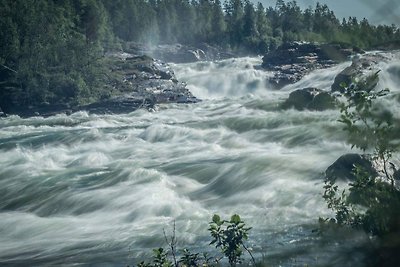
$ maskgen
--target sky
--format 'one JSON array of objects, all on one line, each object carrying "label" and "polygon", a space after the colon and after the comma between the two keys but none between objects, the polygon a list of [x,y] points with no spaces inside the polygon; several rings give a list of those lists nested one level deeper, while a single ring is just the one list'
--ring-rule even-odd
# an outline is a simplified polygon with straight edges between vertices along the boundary
[{"label": "sky", "polygon": [[[343,17],[347,18],[350,16],[356,16],[360,20],[366,17],[370,23],[375,25],[382,24],[387,24],[389,25],[394,24],[400,27],[400,0],[317,0],[297,0],[298,5],[302,7],[303,10],[309,6],[314,8],[317,2],[327,4],[330,9],[334,11],[335,15],[341,20]],[[259,2],[263,3],[264,7],[275,6],[276,0],[253,0],[253,2]],[[284,1],[288,3],[288,0]]]}]

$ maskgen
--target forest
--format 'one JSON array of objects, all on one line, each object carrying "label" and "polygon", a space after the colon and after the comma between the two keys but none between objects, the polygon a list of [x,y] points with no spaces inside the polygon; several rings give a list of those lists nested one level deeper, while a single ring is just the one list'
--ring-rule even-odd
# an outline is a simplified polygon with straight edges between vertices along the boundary
[{"label": "forest", "polygon": [[105,84],[106,75],[104,57],[106,51],[121,50],[124,43],[133,42],[149,45],[176,43],[195,45],[199,43],[207,43],[231,51],[242,51],[253,54],[261,54],[274,49],[283,43],[297,40],[324,43],[340,42],[366,49],[371,49],[381,44],[400,40],[400,29],[395,25],[371,25],[367,19],[359,20],[355,17],[339,20],[328,6],[318,3],[313,7],[302,10],[295,1],[286,2],[282,0],[277,1],[275,7],[265,7],[260,3],[254,4],[248,0],[228,0],[222,3],[218,0],[118,0],[114,1],[98,0],[5,0],[0,2],[0,107],[7,112],[12,106],[34,106],[45,103],[67,103],[71,105],[85,104],[111,96],[110,89]]}]

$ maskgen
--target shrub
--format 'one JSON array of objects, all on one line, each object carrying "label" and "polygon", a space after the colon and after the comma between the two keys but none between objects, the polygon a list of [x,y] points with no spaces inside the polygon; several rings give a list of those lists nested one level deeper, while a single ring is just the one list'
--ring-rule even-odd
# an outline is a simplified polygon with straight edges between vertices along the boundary
[{"label": "shrub", "polygon": [[221,220],[220,216],[216,215],[213,216],[212,220],[209,224],[210,226],[209,230],[211,235],[213,239],[209,245],[216,245],[216,248],[220,248],[225,257],[227,257],[229,262],[231,266],[235,266],[238,263],[242,263],[242,259],[243,249],[247,251],[250,255],[254,263],[254,259],[249,249],[245,246],[244,241],[248,239],[248,233],[251,227],[246,227],[245,223],[241,219],[239,215],[234,214],[229,221]]},{"label": "shrub", "polygon": [[246,227],[246,225],[241,219],[239,215],[234,214],[229,221],[221,219],[219,215],[214,215],[212,218],[212,222],[209,223],[210,228],[208,229],[213,239],[209,245],[215,245],[216,248],[220,248],[223,255],[221,258],[217,259],[210,258],[207,253],[203,253],[201,258],[200,253],[192,253],[189,249],[185,248],[181,250],[182,255],[178,260],[176,256],[176,248],[175,223],[173,230],[172,235],[169,239],[164,232],[165,239],[170,249],[168,252],[162,248],[154,249],[152,262],[145,262],[143,261],[138,264],[138,267],[177,267],[181,266],[192,267],[203,266],[201,267],[216,266],[223,257],[227,257],[230,265],[235,266],[239,263],[243,263],[243,250],[247,251],[251,257],[254,265],[255,265],[255,261],[250,251],[244,243],[244,241],[248,239],[248,233],[251,227]]},{"label": "shrub", "polygon": [[335,212],[335,218],[328,219],[340,225],[345,225],[357,228],[364,229],[367,233],[381,237],[400,230],[400,191],[396,188],[393,174],[396,170],[396,166],[391,162],[392,154],[398,148],[393,140],[396,135],[391,114],[387,113],[383,116],[374,106],[375,100],[388,94],[390,90],[373,91],[373,87],[377,84],[378,73],[375,74],[344,88],[345,102],[341,104],[341,116],[339,121],[345,125],[344,129],[348,134],[348,140],[351,145],[364,151],[371,151],[372,159],[382,165],[378,169],[378,177],[359,166],[354,166],[355,181],[349,183],[348,191],[339,189],[334,181],[327,179],[325,183],[323,196],[329,208]]}]

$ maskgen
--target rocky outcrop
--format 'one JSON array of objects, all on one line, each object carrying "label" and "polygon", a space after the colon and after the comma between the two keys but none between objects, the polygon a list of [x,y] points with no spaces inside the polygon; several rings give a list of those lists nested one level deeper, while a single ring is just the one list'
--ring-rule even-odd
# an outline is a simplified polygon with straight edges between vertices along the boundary
[{"label": "rocky outcrop", "polygon": [[329,93],[316,88],[306,88],[302,89],[296,90],[290,93],[289,98],[282,104],[282,108],[286,109],[290,108],[294,108],[298,110],[302,110],[306,109],[311,110],[316,110],[320,111],[335,108],[336,102],[335,98]]},{"label": "rocky outcrop", "polygon": [[[366,77],[370,74],[376,73],[378,71],[377,66],[378,63],[384,60],[388,60],[381,54],[371,54],[360,57],[354,57],[351,65],[347,67],[342,71],[335,77],[334,82],[331,87],[332,92],[344,92],[344,86],[350,86],[354,80],[359,80]],[[363,90],[369,91],[373,89],[377,84],[378,80],[372,80],[365,85],[368,87]]]},{"label": "rocky outcrop", "polygon": [[145,55],[136,56],[128,53],[108,53],[106,63],[109,71],[106,83],[110,90],[110,95],[104,97],[100,100],[89,104],[71,107],[71,106],[64,104],[53,105],[46,103],[40,106],[23,108],[19,109],[16,114],[24,117],[37,116],[42,116],[46,117],[62,113],[68,114],[78,111],[87,111],[91,113],[101,114],[120,113],[128,113],[140,108],[153,109],[155,105],[163,103],[194,103],[200,101],[186,88],[186,84],[178,81],[168,64]]},{"label": "rocky outcrop", "polygon": [[139,49],[140,53],[147,54],[155,58],[166,62],[179,63],[188,63],[200,61],[212,61],[225,59],[235,57],[235,55],[224,50],[218,47],[214,46],[205,43],[201,43],[195,46],[192,46],[177,44],[160,45],[153,47],[149,47],[145,48],[143,47],[137,48],[132,48],[129,50],[136,53],[135,49]]},{"label": "rocky outcrop", "polygon": [[185,46],[178,44],[174,45],[159,45],[153,50],[148,53],[155,58],[160,59],[167,62],[180,63],[186,63],[199,61],[206,60],[206,55],[204,51],[200,49]]},{"label": "rocky outcrop", "polygon": [[337,180],[337,179],[341,180],[354,181],[356,177],[354,171],[355,166],[362,168],[366,172],[374,176],[378,176],[378,173],[374,167],[373,161],[371,159],[368,155],[352,154],[346,154],[338,158],[333,164],[329,166],[325,172],[326,178],[333,181]]},{"label": "rocky outcrop", "polygon": [[149,109],[154,108],[155,104],[155,100],[152,98],[147,98],[128,94],[122,96],[114,97],[110,99],[98,102],[83,106],[81,106],[76,110],[84,110],[94,114],[111,114],[128,113],[140,108]]},{"label": "rocky outcrop", "polygon": [[336,64],[344,61],[348,59],[350,55],[354,54],[361,51],[357,49],[351,48],[338,44],[318,44],[294,42],[281,45],[277,50],[267,53],[263,58],[262,67],[267,70],[274,71],[274,76],[269,79],[270,84],[275,88],[278,89],[288,84],[294,83],[298,81],[313,70],[330,67]]},{"label": "rocky outcrop", "polygon": [[114,74],[112,83],[125,93],[88,105],[78,107],[79,110],[86,110],[93,113],[125,113],[133,111],[139,108],[153,109],[156,104],[165,103],[194,103],[200,101],[186,88],[186,84],[178,81],[169,65],[159,60],[156,60],[146,55],[136,56],[124,53],[122,57],[118,54],[113,56],[115,60],[112,65],[112,69]]}]

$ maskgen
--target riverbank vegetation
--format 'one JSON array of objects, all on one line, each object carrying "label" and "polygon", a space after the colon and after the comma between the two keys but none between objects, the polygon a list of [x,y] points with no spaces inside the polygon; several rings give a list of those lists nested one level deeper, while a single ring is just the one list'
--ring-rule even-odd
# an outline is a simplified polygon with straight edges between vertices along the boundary
[{"label": "riverbank vegetation", "polygon": [[[400,259],[398,252],[400,245],[400,193],[398,185],[399,166],[395,164],[392,157],[399,151],[398,121],[389,110],[384,109],[379,103],[384,97],[388,97],[391,92],[387,89],[379,90],[375,89],[379,79],[378,72],[354,81],[349,85],[342,84],[343,90],[343,96],[339,105],[341,114],[339,120],[344,126],[343,130],[347,133],[348,141],[352,148],[361,149],[373,163],[373,169],[367,169],[360,165],[354,164],[352,172],[355,180],[348,181],[347,185],[334,179],[327,177],[323,189],[323,197],[328,207],[335,215],[331,218],[319,218],[319,230],[309,234],[317,236],[316,232],[322,235],[332,230],[337,231],[338,227],[364,231],[370,243],[363,248],[371,253],[365,260],[366,266],[398,266]],[[220,249],[221,256],[211,257],[207,254],[193,253],[186,248],[177,252],[176,246],[175,229],[172,236],[169,240],[164,233],[165,239],[170,249],[160,248],[153,250],[153,262],[141,262],[138,266],[144,267],[163,266],[220,266],[224,259],[232,266],[251,263],[255,266],[268,266],[268,259],[256,262],[251,251],[246,245],[250,229],[241,219],[239,215],[233,215],[230,220],[222,220],[218,215],[214,215],[208,229],[212,238],[211,244]],[[243,257],[244,252],[249,252],[246,261]]]},{"label": "riverbank vegetation", "polygon": [[334,180],[326,178],[323,197],[328,207],[335,213],[333,218],[319,219],[322,227],[336,225],[362,230],[372,237],[376,239],[374,254],[371,258],[371,266],[397,266],[400,259],[398,253],[400,246],[400,193],[398,185],[399,167],[393,159],[393,155],[399,151],[398,123],[392,114],[392,110],[383,108],[377,101],[384,97],[388,97],[389,89],[377,91],[373,89],[378,81],[378,72],[348,86],[343,85],[344,96],[345,100],[341,105],[341,116],[339,120],[344,124],[344,129],[348,135],[348,141],[351,146],[364,152],[373,163],[373,170],[356,164],[353,165],[354,180],[348,182],[346,189]]},{"label": "riverbank vegetation", "polygon": [[213,245],[219,251],[217,255],[211,256],[207,253],[192,253],[189,249],[185,248],[178,250],[175,233],[175,224],[171,237],[168,238],[164,230],[164,236],[169,248],[167,249],[161,247],[153,250],[153,256],[151,261],[142,261],[136,266],[141,267],[177,267],[182,266],[193,267],[200,266],[207,267],[224,265],[224,259],[228,261],[229,265],[232,267],[245,263],[244,252],[247,252],[251,259],[252,263],[255,267],[256,263],[251,251],[251,249],[246,246],[245,242],[248,238],[251,227],[248,227],[239,215],[235,214],[231,216],[230,220],[222,220],[219,215],[215,214],[209,224],[208,230],[210,233],[212,239],[209,245]]},{"label": "riverbank vegetation", "polygon": [[365,19],[359,21],[355,17],[339,20],[327,5],[319,4],[302,11],[295,1],[287,2],[277,0],[275,7],[266,8],[260,3],[255,5],[248,0],[229,0],[223,3],[218,0],[209,1],[165,0],[122,0],[116,1],[94,0],[75,0],[63,1],[47,0],[25,1],[4,0],[0,4],[0,106],[6,113],[14,108],[51,104],[75,105],[90,103],[112,95],[109,84],[111,73],[104,58],[106,51],[119,50],[129,41],[149,45],[178,42],[190,45],[206,43],[218,46],[225,50],[240,51],[244,53],[263,53],[274,49],[282,43],[291,41],[342,42],[368,49],[376,47],[383,43],[400,41],[400,30],[394,25],[372,25]]}]

